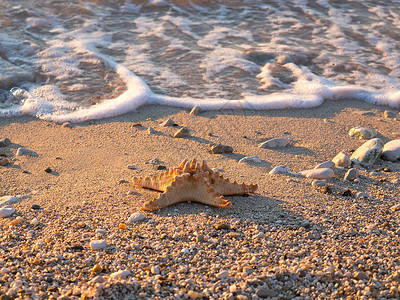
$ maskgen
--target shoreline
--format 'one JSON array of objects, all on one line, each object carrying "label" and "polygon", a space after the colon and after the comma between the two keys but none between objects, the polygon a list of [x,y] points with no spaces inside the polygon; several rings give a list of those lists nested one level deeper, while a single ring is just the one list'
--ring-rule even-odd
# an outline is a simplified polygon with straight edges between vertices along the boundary
[{"label": "shoreline", "polygon": [[[207,111],[195,116],[180,108],[153,106],[141,107],[135,112],[104,120],[91,121],[67,127],[29,117],[19,117],[0,120],[1,138],[9,138],[13,144],[0,149],[14,163],[1,169],[0,194],[9,196],[26,195],[19,202],[12,205],[16,210],[10,218],[0,218],[4,234],[1,238],[0,273],[0,294],[28,294],[40,297],[99,298],[109,299],[111,294],[136,298],[155,295],[159,298],[224,298],[250,299],[268,297],[295,297],[306,298],[347,296],[386,297],[399,295],[395,289],[397,246],[400,241],[399,212],[390,210],[400,199],[398,184],[400,163],[380,160],[370,168],[360,168],[360,182],[346,182],[342,181],[345,170],[335,170],[334,177],[326,180],[333,193],[324,194],[312,187],[310,179],[294,175],[268,175],[274,166],[285,165],[294,172],[310,169],[343,151],[348,155],[365,141],[348,136],[350,128],[360,126],[374,129],[384,142],[397,138],[400,119],[396,109],[397,118],[384,118],[384,111],[391,109],[362,101],[327,101],[317,108],[263,111]],[[183,203],[153,212],[142,212],[145,219],[138,223],[128,223],[128,218],[146,202],[159,194],[154,191],[137,188],[132,183],[132,177],[155,175],[160,173],[150,161],[156,158],[167,168],[178,166],[183,159],[204,159],[211,168],[221,169],[224,177],[248,184],[258,184],[257,193],[249,196],[227,196],[232,203],[232,209],[222,209],[195,203]],[[257,148],[258,143],[277,137],[287,137],[293,140],[288,147],[276,149]],[[210,154],[209,147],[213,142],[233,147],[232,154]],[[89,246],[91,240],[106,240],[107,248],[93,251]],[[38,157],[16,156],[18,146],[37,152]],[[172,138],[181,125],[188,128],[191,136],[183,138]],[[241,158],[256,155],[261,159],[261,163],[237,163]],[[179,127],[160,127],[159,122],[172,118]],[[24,222],[10,228],[7,224],[20,215]],[[370,195],[370,200],[354,198],[357,191]],[[55,277],[41,286],[45,273]],[[220,223],[228,224],[228,229],[214,229]],[[342,196],[345,190],[351,190],[351,197]],[[30,224],[35,217],[38,221],[37,225]],[[119,229],[119,224],[125,224],[127,229]],[[35,204],[41,207],[37,210],[30,208]],[[100,266],[101,271],[93,271],[96,265]],[[122,276],[118,271],[130,271]],[[376,171],[386,168],[391,172]],[[131,127],[135,122],[143,125]],[[127,168],[131,163],[135,169]]]}]

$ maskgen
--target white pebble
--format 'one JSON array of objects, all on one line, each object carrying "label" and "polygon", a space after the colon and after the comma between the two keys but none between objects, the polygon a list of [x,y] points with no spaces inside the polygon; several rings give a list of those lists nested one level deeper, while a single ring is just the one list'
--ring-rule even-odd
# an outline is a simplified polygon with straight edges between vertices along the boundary
[{"label": "white pebble", "polygon": [[282,166],[277,166],[272,169],[272,170],[268,173],[272,175],[277,174],[283,174],[290,173],[290,169],[288,167],[284,166],[280,165]]},{"label": "white pebble", "polygon": [[144,220],[145,218],[145,217],[142,213],[136,212],[137,213],[133,213],[128,219],[128,222],[132,222],[131,223],[135,222],[139,222]]},{"label": "white pebble", "polygon": [[349,157],[343,152],[341,150],[332,160],[332,161],[336,167],[342,167],[346,168],[350,166],[351,165],[351,161]]},{"label": "white pebble", "polygon": [[107,242],[104,240],[94,240],[90,242],[90,246],[91,250],[99,250],[105,248],[107,246]]},{"label": "white pebble", "polygon": [[308,178],[317,179],[326,179],[332,176],[333,174],[333,170],[329,168],[320,168],[318,169],[313,169],[301,171],[300,174]]},{"label": "white pebble", "polygon": [[15,210],[12,206],[6,205],[8,206],[5,206],[1,208],[0,209],[0,217],[4,217],[3,218],[11,216],[14,212]]},{"label": "white pebble", "polygon": [[291,139],[289,138],[275,138],[271,139],[259,144],[258,147],[263,148],[279,148],[286,147],[291,141]]},{"label": "white pebble", "polygon": [[120,271],[115,272],[110,275],[110,279],[116,280],[120,280],[124,279],[132,273],[128,270],[122,270]]},{"label": "white pebble", "polygon": [[256,163],[261,163],[261,161],[259,157],[257,156],[251,156],[249,157],[243,157],[243,158],[239,160],[239,163],[247,162]]},{"label": "white pebble", "polygon": [[30,223],[34,226],[38,225],[38,223],[39,223],[37,218],[33,218],[35,219],[32,219]]},{"label": "white pebble", "polygon": [[331,168],[335,167],[335,163],[332,161],[327,161],[322,163],[321,163],[317,165],[314,169],[325,168]]},{"label": "white pebble", "polygon": [[32,150],[27,149],[23,147],[22,147],[18,148],[18,149],[16,153],[17,156],[21,156],[25,155],[30,156],[38,156],[38,154]]},{"label": "white pebble", "polygon": [[5,267],[3,267],[0,271],[2,273],[6,274],[10,273],[10,269],[9,269]]}]

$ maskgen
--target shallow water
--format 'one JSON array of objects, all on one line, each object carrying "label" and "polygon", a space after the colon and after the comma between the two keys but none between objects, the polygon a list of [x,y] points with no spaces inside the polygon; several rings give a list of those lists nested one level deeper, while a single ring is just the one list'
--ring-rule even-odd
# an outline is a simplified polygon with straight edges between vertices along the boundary
[{"label": "shallow water", "polygon": [[18,1],[2,1],[0,8],[0,68],[7,71],[0,75],[0,116],[27,114],[58,122],[69,121],[77,122],[108,117],[128,112],[144,104],[157,104],[187,107],[199,105],[204,109],[268,109],[318,106],[325,100],[344,99],[357,99],[400,108],[400,1],[331,1],[325,0],[255,1],[117,1],[47,1],[22,4]]}]

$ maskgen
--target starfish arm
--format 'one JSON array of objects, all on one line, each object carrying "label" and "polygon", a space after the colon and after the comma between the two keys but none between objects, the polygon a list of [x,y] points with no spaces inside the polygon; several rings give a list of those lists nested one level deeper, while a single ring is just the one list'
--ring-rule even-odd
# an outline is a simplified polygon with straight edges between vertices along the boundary
[{"label": "starfish arm", "polygon": [[192,179],[188,180],[189,174],[184,175],[186,176],[179,177],[168,186],[165,191],[160,197],[145,204],[142,208],[142,210],[147,210],[152,211],[181,202],[188,201],[193,201],[224,208],[229,208],[233,205],[222,196],[219,195],[207,182],[200,179]]},{"label": "starfish arm", "polygon": [[217,193],[221,194],[222,195],[239,195],[243,194],[254,193],[258,188],[258,186],[253,184],[249,185],[243,184],[245,183],[240,184],[235,181],[231,182],[229,179],[222,178],[224,177],[220,175],[218,176],[212,176],[211,180],[214,181],[213,186]]},{"label": "starfish arm", "polygon": [[133,183],[137,186],[151,189],[159,191],[165,192],[167,186],[169,186],[176,176],[178,176],[182,175],[182,171],[176,168],[172,168],[162,173],[158,176],[146,177],[139,177],[141,178],[134,177],[133,179]]}]

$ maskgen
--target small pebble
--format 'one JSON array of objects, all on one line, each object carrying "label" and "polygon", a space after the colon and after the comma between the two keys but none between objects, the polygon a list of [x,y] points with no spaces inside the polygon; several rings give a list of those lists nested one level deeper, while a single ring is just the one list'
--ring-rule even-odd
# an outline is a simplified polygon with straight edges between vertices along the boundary
[{"label": "small pebble", "polygon": [[229,277],[229,272],[225,270],[223,270],[219,272],[216,276],[217,278],[221,280],[225,279]]},{"label": "small pebble", "polygon": [[261,163],[261,159],[257,156],[252,156],[248,157],[244,157],[237,162],[242,163],[246,163],[244,162],[248,163],[250,162],[251,163]]},{"label": "small pebble", "polygon": [[129,164],[128,163],[127,168],[132,170],[136,169],[134,165],[133,164]]},{"label": "small pebble", "polygon": [[301,171],[300,174],[308,178],[315,179],[326,179],[332,176],[334,172],[333,171],[332,169],[328,168],[321,168],[317,169],[313,169]]},{"label": "small pebble", "polygon": [[91,241],[89,245],[92,251],[93,250],[99,250],[105,248],[107,246],[107,242],[104,240],[95,240]]},{"label": "small pebble", "polygon": [[15,226],[20,224],[24,222],[24,219],[22,217],[18,216],[19,217],[15,217],[17,218],[13,220],[9,223],[9,226]]},{"label": "small pebble", "polygon": [[313,186],[311,187],[317,188],[326,187],[327,185],[327,181],[325,180],[313,180],[311,184]]},{"label": "small pebble", "polygon": [[27,149],[23,147],[21,147],[17,149],[16,155],[19,156],[24,156],[24,155],[36,157],[38,156],[38,154],[32,150]]},{"label": "small pebble", "polygon": [[344,177],[344,180],[350,181],[354,181],[354,180],[359,178],[359,171],[357,169],[353,168],[349,169],[346,173]]},{"label": "small pebble", "polygon": [[102,271],[102,267],[100,265],[96,264],[97,265],[93,266],[92,271],[94,273],[98,273]]},{"label": "small pebble", "polygon": [[259,144],[258,147],[261,148],[281,148],[285,147],[290,144],[291,140],[290,138],[275,138],[268,140]]},{"label": "small pebble", "polygon": [[30,209],[37,210],[41,209],[40,205],[34,204],[30,207],[32,208]]},{"label": "small pebble", "polygon": [[129,217],[128,222],[130,222],[130,223],[143,221],[145,218],[145,216],[141,213],[138,212],[134,213]]},{"label": "small pebble", "polygon": [[211,153],[216,154],[231,153],[233,152],[233,148],[230,146],[219,144],[212,144],[214,145],[210,145],[210,147]]},{"label": "small pebble", "polygon": [[124,224],[123,223],[119,224],[119,229],[124,230],[128,229],[126,228],[128,227]]},{"label": "small pebble", "polygon": [[167,167],[163,165],[160,165],[156,167],[156,170],[163,170],[167,169]]},{"label": "small pebble", "polygon": [[225,229],[223,230],[228,230],[230,229],[230,225],[225,223],[220,223],[216,225],[215,228],[216,230],[220,230]]},{"label": "small pebble", "polygon": [[110,279],[114,280],[118,280],[127,279],[125,278],[132,274],[131,273],[129,270],[128,270],[122,270],[115,272],[111,274],[110,275]]},{"label": "small pebble", "polygon": [[51,173],[52,171],[53,170],[49,167],[44,170],[46,173]]},{"label": "small pebble", "polygon": [[4,218],[7,217],[11,216],[15,211],[15,210],[12,206],[8,205],[5,206],[0,208],[0,217]]},{"label": "small pebble", "polygon": [[335,167],[335,163],[332,161],[328,161],[324,162],[320,164],[319,164],[315,167],[314,168],[314,169],[325,168],[333,168]]},{"label": "small pebble", "polygon": [[342,167],[346,168],[350,166],[351,165],[351,161],[349,157],[343,152],[341,150],[332,160],[332,161],[336,167]]},{"label": "small pebble", "polygon": [[286,166],[280,165],[282,166],[277,166],[272,169],[272,170],[268,173],[272,175],[281,174],[286,174],[290,173],[290,169]]},{"label": "small pebble", "polygon": [[66,122],[62,124],[61,127],[64,128],[68,128],[72,125],[71,124],[70,122]]},{"label": "small pebble", "polygon": [[328,186],[323,186],[322,188],[321,186],[320,192],[326,194],[332,194],[332,191],[330,187]]},{"label": "small pebble", "polygon": [[377,132],[371,129],[363,127],[355,127],[351,129],[350,128],[349,134],[352,138],[353,137],[360,139],[369,139],[374,138],[377,134]]}]

